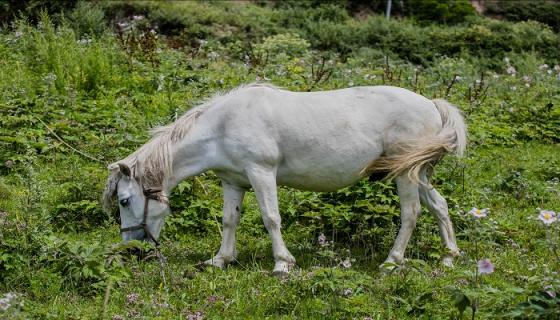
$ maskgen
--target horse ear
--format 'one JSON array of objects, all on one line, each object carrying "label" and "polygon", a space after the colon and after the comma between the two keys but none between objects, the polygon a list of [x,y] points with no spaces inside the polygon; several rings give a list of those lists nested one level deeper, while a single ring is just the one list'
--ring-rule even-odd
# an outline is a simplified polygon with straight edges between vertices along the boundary
[{"label": "horse ear", "polygon": [[131,171],[129,167],[125,164],[121,163],[118,163],[119,169],[122,174],[127,177],[130,177],[131,175]]}]

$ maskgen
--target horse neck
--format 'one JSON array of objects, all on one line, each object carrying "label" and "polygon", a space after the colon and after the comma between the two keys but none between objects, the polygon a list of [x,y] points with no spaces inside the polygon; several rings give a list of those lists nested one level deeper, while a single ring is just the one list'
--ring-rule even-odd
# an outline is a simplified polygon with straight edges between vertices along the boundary
[{"label": "horse neck", "polygon": [[208,137],[207,132],[198,128],[193,128],[191,132],[178,141],[170,145],[170,151],[173,159],[171,171],[169,177],[165,177],[164,188],[167,194],[182,181],[186,179],[200,174],[208,170],[211,166],[212,160],[208,151],[212,148],[215,142],[215,138]]}]

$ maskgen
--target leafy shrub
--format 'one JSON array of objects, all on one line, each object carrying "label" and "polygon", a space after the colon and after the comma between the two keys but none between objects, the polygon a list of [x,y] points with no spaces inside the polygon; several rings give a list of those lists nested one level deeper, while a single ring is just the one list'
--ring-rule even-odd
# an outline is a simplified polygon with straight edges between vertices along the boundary
[{"label": "leafy shrub", "polygon": [[492,15],[496,15],[512,21],[521,21],[532,20],[541,22],[550,26],[556,31],[560,31],[560,21],[557,19],[560,14],[560,4],[556,1],[538,0],[530,1],[511,1],[500,0],[496,1],[488,2],[485,14]]},{"label": "leafy shrub", "polygon": [[255,46],[256,51],[266,55],[269,55],[277,61],[286,60],[290,58],[300,56],[305,54],[310,45],[306,40],[295,34],[278,34],[280,35],[271,36],[264,39],[262,43]]}]

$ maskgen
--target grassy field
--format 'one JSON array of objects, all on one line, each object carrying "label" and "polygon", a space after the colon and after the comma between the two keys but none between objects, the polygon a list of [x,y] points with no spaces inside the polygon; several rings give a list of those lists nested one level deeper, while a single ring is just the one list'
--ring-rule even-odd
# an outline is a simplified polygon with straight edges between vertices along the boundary
[{"label": "grassy field", "polygon": [[[537,218],[542,210],[560,211],[560,72],[558,52],[551,49],[560,42],[560,35],[535,22],[510,23],[475,16],[455,25],[426,24],[407,19],[387,21],[381,16],[355,18],[336,5],[299,8],[239,3],[166,2],[108,3],[95,6],[84,2],[63,16],[42,14],[36,24],[20,20],[0,31],[0,318],[17,319],[170,319],[436,319],[487,318],[556,319],[560,316],[559,222],[547,225]],[[393,183],[362,181],[356,185],[333,193],[313,193],[281,188],[279,194],[285,240],[298,265],[286,280],[271,276],[273,262],[270,243],[253,194],[247,194],[238,235],[238,262],[225,269],[196,269],[198,263],[214,255],[220,244],[221,189],[217,178],[210,173],[182,182],[171,195],[172,215],[168,217],[162,236],[163,266],[144,243],[121,244],[116,217],[102,211],[99,202],[107,174],[106,165],[128,155],[147,140],[149,128],[169,122],[210,96],[255,81],[266,81],[295,91],[320,90],[362,85],[393,85],[407,88],[431,98],[445,98],[463,109],[469,128],[469,146],[465,159],[445,158],[438,166],[432,182],[448,201],[461,252],[452,269],[441,266],[442,255],[436,219],[423,211],[406,254],[407,262],[387,275],[377,269],[389,252],[399,226],[398,198]],[[479,274],[477,262],[488,258],[495,268],[491,274]],[[468,213],[473,208],[489,208],[488,216],[477,220]],[[130,248],[144,248],[147,256],[142,260],[127,253]],[[317,239],[324,234],[328,245]]]}]

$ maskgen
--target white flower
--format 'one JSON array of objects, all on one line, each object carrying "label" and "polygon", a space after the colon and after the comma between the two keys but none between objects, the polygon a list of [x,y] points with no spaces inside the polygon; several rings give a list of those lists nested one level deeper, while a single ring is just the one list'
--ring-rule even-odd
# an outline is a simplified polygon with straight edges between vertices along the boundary
[{"label": "white flower", "polygon": [[478,264],[478,272],[481,274],[490,274],[494,272],[494,266],[489,259],[483,259],[479,261],[478,260],[477,266]]},{"label": "white flower", "polygon": [[22,36],[23,34],[23,32],[18,30],[18,31],[15,32],[15,36],[18,38]]},{"label": "white flower", "polygon": [[133,15],[133,20],[137,21],[145,19],[144,18],[144,16],[142,15]]},{"label": "white flower", "polygon": [[220,55],[216,52],[212,51],[208,54],[208,58],[213,59],[213,60],[218,58],[219,56]]},{"label": "white flower", "polygon": [[319,245],[323,247],[328,245],[328,242],[326,237],[322,232],[318,237],[318,241]]},{"label": "white flower", "polygon": [[510,75],[515,76],[517,72],[515,68],[516,67],[510,66],[506,69],[506,73]]},{"label": "white flower", "polygon": [[486,217],[488,215],[489,209],[487,208],[484,209],[472,208],[468,213],[474,217],[478,219]]},{"label": "white flower", "polygon": [[347,258],[343,261],[341,262],[343,263],[341,263],[343,267],[347,269],[351,267],[352,265],[352,264],[349,258]]},{"label": "white flower", "polygon": [[458,82],[462,80],[462,77],[457,75],[456,77],[455,75],[455,81]]},{"label": "white flower", "polygon": [[504,60],[505,63],[509,65],[510,61],[511,60],[507,57],[505,57]]},{"label": "white flower", "polygon": [[516,91],[517,87],[516,89],[516,86],[513,86],[509,88],[513,91]]},{"label": "white flower", "polygon": [[540,220],[546,225],[548,226],[557,221],[557,217],[555,211],[541,210],[540,211],[538,218]]},{"label": "white flower", "polygon": [[550,67],[546,64],[542,64],[544,65],[540,65],[539,68],[538,66],[539,70],[545,70],[549,68]]},{"label": "white flower", "polygon": [[560,72],[560,65],[556,64],[554,67],[554,70],[558,72]]},{"label": "white flower", "polygon": [[343,291],[343,296],[348,297],[352,295],[353,291],[351,288],[345,288]]},{"label": "white flower", "polygon": [[522,80],[526,82],[531,82],[531,78],[528,76],[526,75],[522,77]]}]

